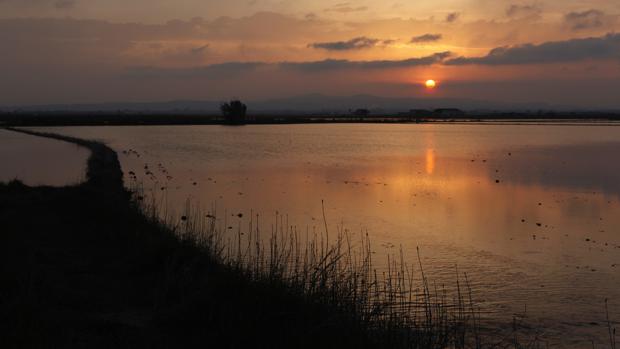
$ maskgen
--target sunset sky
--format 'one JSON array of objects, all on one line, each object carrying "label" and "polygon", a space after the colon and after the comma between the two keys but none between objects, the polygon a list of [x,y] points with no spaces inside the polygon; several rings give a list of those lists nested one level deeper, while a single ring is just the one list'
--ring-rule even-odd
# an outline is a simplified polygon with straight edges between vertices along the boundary
[{"label": "sunset sky", "polygon": [[[292,96],[311,93],[334,95],[372,94],[382,96],[422,98],[461,98],[518,103],[543,102],[548,104],[592,108],[620,108],[620,0],[548,0],[528,1],[472,0],[364,1],[288,0],[0,0],[0,105],[109,102],[116,101],[160,101],[184,99],[217,100],[235,97],[249,100]],[[431,91],[423,86],[427,79],[437,80],[438,87]]]}]

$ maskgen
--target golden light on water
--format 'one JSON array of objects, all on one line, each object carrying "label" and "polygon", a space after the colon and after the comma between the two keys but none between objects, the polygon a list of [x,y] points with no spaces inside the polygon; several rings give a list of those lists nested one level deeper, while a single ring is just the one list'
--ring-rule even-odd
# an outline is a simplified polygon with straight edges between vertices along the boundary
[{"label": "golden light on water", "polygon": [[427,149],[426,152],[426,173],[429,175],[433,174],[433,173],[435,169],[435,155],[433,149]]},{"label": "golden light on water", "polygon": [[436,85],[437,85],[435,80],[430,79],[425,82],[426,89],[427,88],[432,89],[436,87]]}]

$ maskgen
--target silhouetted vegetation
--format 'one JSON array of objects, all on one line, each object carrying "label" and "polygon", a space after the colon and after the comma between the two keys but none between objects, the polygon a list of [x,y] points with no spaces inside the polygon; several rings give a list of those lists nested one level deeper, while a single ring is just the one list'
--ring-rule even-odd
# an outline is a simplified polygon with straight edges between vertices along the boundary
[{"label": "silhouetted vegetation", "polygon": [[366,109],[357,109],[353,111],[352,110],[352,115],[359,117],[366,117],[370,115],[370,110]]},{"label": "silhouetted vegetation", "polygon": [[[254,113],[249,118],[247,112],[242,123],[251,124],[285,124],[308,123],[399,123],[422,122],[449,122],[453,121],[464,122],[578,122],[586,121],[593,122],[620,121],[620,114],[616,112],[478,112],[466,112],[462,115],[454,114],[437,114],[433,111],[418,110],[414,109],[408,112],[359,116],[348,113],[308,113],[304,114]],[[175,111],[176,112],[143,112],[27,112],[10,112],[0,113],[0,126],[83,126],[114,125],[194,125],[231,124],[231,120],[215,112],[208,113]]]},{"label": "silhouetted vegetation", "polygon": [[239,100],[233,100],[226,103],[221,104],[220,109],[224,118],[228,123],[239,124],[245,123],[246,120],[247,106]]}]

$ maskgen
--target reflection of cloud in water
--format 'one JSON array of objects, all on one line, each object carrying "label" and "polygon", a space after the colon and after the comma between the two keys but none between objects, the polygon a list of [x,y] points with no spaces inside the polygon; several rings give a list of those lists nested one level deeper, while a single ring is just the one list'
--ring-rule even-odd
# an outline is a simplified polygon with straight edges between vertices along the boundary
[{"label": "reflection of cloud in water", "polygon": [[607,194],[620,196],[620,162],[616,160],[620,154],[620,143],[609,142],[605,143],[551,146],[539,147],[525,147],[512,152],[511,156],[506,155],[498,157],[499,162],[489,164],[488,171],[490,177],[496,176],[495,169],[500,169],[499,175],[503,181],[528,185],[532,184],[550,187],[565,187],[575,190],[602,191]]}]

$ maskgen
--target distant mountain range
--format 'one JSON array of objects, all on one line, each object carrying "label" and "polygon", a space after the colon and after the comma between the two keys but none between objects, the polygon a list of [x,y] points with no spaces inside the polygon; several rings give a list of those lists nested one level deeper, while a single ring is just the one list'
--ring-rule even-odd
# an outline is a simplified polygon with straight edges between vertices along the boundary
[{"label": "distant mountain range", "polygon": [[[457,108],[467,111],[512,111],[557,110],[566,110],[574,108],[563,108],[542,103],[531,103],[523,104],[494,102],[468,99],[440,98],[431,99],[383,97],[371,95],[329,96],[318,94],[309,94],[292,97],[253,101],[244,101],[248,106],[249,113],[260,114],[340,114],[361,108],[367,109],[373,114],[406,112],[413,109]],[[41,112],[119,112],[160,113],[201,113],[212,114],[219,113],[219,107],[222,101],[211,101],[179,100],[179,101],[135,103],[127,102],[91,104],[64,104],[10,107],[0,107],[0,111]]]}]

